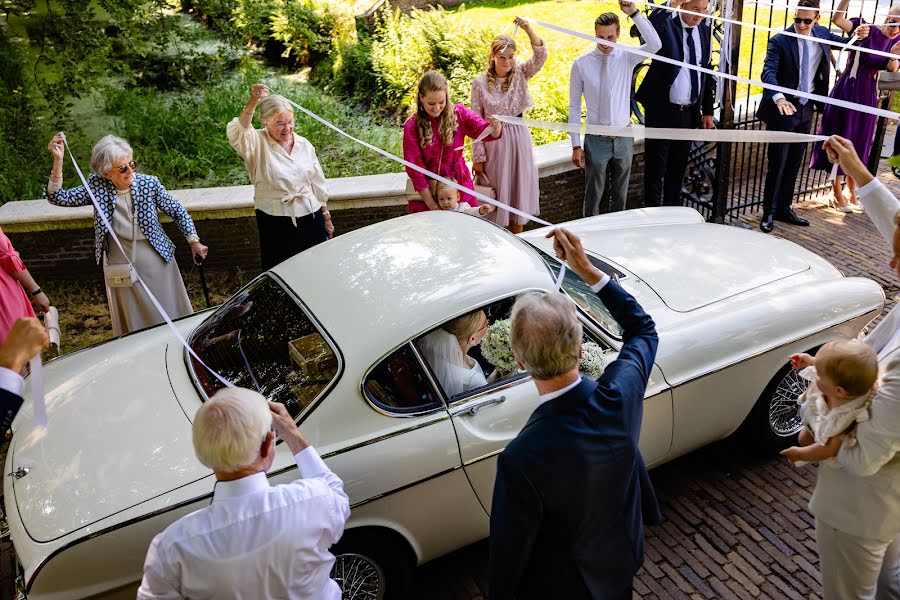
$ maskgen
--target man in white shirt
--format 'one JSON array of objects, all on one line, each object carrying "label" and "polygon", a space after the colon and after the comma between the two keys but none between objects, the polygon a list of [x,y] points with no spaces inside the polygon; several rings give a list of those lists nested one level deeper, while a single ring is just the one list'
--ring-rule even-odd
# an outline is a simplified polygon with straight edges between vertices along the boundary
[{"label": "man in white shirt", "polygon": [[[214,471],[217,480],[211,505],[179,519],[154,538],[146,556],[143,580],[137,595],[138,599],[208,598],[253,600],[267,598],[341,600],[341,589],[329,576],[335,559],[328,549],[341,538],[349,512],[349,501],[338,478],[326,465],[304,437],[282,404],[270,402],[256,392],[241,388],[221,389],[198,410],[193,423],[193,442],[198,460]],[[275,433],[290,447],[302,478],[291,483],[270,487],[266,474],[275,459]]]},{"label": "man in white shirt", "polygon": [[[646,127],[695,129],[699,126],[705,129],[713,128],[714,77],[689,68],[654,60],[634,98],[643,105]],[[649,18],[663,43],[658,55],[707,69],[711,69],[711,28],[706,17],[710,0],[668,0],[667,5],[673,8],[681,8],[697,14],[691,14],[655,9]],[[692,142],[682,140],[647,139],[645,143],[644,206],[682,205],[681,192]]]},{"label": "man in white shirt", "polygon": [[[645,59],[641,56],[598,43],[596,48],[576,60],[571,67],[569,105],[569,123],[581,124],[581,100],[583,95],[587,109],[586,124],[619,127],[629,126],[631,122],[630,92],[632,75],[635,67]],[[579,133],[571,133],[573,150],[572,159],[575,166],[586,170],[584,205],[583,216],[599,215],[609,166],[611,182],[609,213],[625,209],[633,152],[633,138],[585,135],[583,150]],[[650,23],[630,1],[619,0],[620,9],[632,19],[645,41],[639,49],[654,54],[661,46],[660,38]],[[620,33],[619,16],[609,11],[595,19],[595,36],[601,39],[617,43]]]},{"label": "man in white shirt", "polygon": [[9,429],[23,401],[22,395],[25,383],[21,373],[26,364],[43,348],[49,347],[48,332],[37,318],[18,318],[0,346],[0,436]]}]

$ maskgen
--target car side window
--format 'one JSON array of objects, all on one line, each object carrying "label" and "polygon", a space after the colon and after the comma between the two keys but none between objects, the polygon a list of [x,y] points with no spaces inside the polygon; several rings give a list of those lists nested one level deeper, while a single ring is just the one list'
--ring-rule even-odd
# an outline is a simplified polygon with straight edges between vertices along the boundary
[{"label": "car side window", "polygon": [[389,413],[400,414],[416,414],[442,407],[442,403],[435,393],[421,364],[409,344],[405,344],[386,358],[371,371],[364,381],[364,391],[368,399],[377,407]]},{"label": "car side window", "polygon": [[[485,306],[448,321],[415,341],[416,347],[448,399],[454,402],[492,388],[500,386],[517,379],[525,379],[527,375],[519,370],[508,348],[509,319],[515,296]],[[462,347],[467,347],[465,355]]]}]

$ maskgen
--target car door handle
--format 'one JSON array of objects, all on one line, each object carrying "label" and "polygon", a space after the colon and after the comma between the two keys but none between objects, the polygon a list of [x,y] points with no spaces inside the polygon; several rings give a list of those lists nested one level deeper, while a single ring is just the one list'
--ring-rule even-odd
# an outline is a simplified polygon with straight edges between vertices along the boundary
[{"label": "car door handle", "polygon": [[471,416],[475,416],[483,408],[505,402],[506,398],[505,396],[498,396],[478,402],[471,404],[473,405],[468,406],[458,414]]}]

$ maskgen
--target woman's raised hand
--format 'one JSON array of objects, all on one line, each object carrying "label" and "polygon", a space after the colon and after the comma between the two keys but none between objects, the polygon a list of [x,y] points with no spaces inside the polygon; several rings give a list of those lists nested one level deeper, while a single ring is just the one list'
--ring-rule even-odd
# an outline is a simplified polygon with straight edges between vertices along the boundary
[{"label": "woman's raised hand", "polygon": [[516,17],[514,20],[514,24],[521,29],[527,33],[531,30],[530,25],[528,21],[521,17]]},{"label": "woman's raised hand", "polygon": [[62,160],[64,157],[64,145],[62,133],[60,132],[55,135],[48,144],[48,150],[55,159]]},{"label": "woman's raised hand", "polygon": [[260,83],[252,85],[250,95],[252,99],[258,101],[262,98],[268,96],[270,92],[267,86]]},{"label": "woman's raised hand", "polygon": [[866,24],[862,24],[855,30],[856,37],[860,39],[864,39],[868,37],[870,30],[870,25]]}]

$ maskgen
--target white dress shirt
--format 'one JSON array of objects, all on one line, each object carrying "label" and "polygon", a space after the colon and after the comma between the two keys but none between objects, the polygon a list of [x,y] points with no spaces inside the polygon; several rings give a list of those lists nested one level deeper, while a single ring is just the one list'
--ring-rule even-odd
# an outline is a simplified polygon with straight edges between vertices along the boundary
[{"label": "white dress shirt", "polygon": [[137,595],[138,600],[188,598],[192,600],[211,599],[259,600],[263,598],[341,600],[341,590],[329,575],[335,559],[328,549],[341,538],[350,511],[348,496],[343,492],[342,482],[325,464],[313,448],[309,447],[294,456],[302,478],[288,484],[271,487],[265,473],[261,472],[233,481],[217,481],[211,505],[181,518],[153,539],[146,558],[143,580]]},{"label": "white dress shirt", "polygon": [[[816,38],[810,34],[810,40],[797,40],[798,46],[798,68],[802,74],[802,69],[803,53],[809,52],[809,68],[807,73],[806,90],[812,93],[813,89],[813,81],[818,69],[820,61],[824,55],[820,44],[816,42],[810,41]],[[783,93],[777,93],[772,96],[774,103],[785,97]],[[798,90],[802,88],[802,82],[799,82]]]},{"label": "white dress shirt", "polygon": [[[575,60],[571,69],[569,103],[569,123],[581,125],[581,99],[583,95],[587,111],[586,124],[623,127],[631,124],[631,79],[635,66],[645,59],[641,56],[615,48],[608,54],[604,54],[595,46],[591,51]],[[638,48],[646,53],[656,53],[661,47],[661,41],[655,29],[645,16],[639,14],[634,16],[634,22],[646,42]],[[581,147],[581,137],[579,133],[570,134],[573,147]]]},{"label": "white dress shirt", "polygon": [[295,219],[314,213],[327,204],[328,198],[324,174],[313,147],[309,141],[295,133],[292,151],[289,155],[281,145],[270,137],[265,129],[244,128],[237,117],[227,124],[226,132],[230,144],[244,160],[247,171],[255,190],[254,198],[255,208],[272,216],[289,216]]},{"label": "white dress shirt", "polygon": [[[563,395],[574,388],[582,381],[583,377],[579,375],[576,381],[556,391],[541,395],[538,398],[538,405],[540,405]],[[604,273],[599,281],[590,288],[597,294],[611,279],[609,275]]]},{"label": "white dress shirt", "polygon": [[25,383],[24,378],[18,373],[4,367],[0,367],[0,388],[21,397],[23,392]]},{"label": "white dress shirt", "polygon": [[[692,69],[687,69],[682,67],[675,79],[669,93],[669,101],[674,104],[684,105],[691,104],[691,77]],[[688,35],[692,36],[696,52],[697,66],[701,66],[702,56],[702,46],[699,31],[697,27],[688,27],[682,19],[681,23],[682,33],[682,39],[684,62],[689,62],[690,58],[690,51],[688,47]],[[698,83],[702,82],[703,75],[697,71]],[[681,19],[681,16],[677,13],[673,13],[672,19]]]}]

